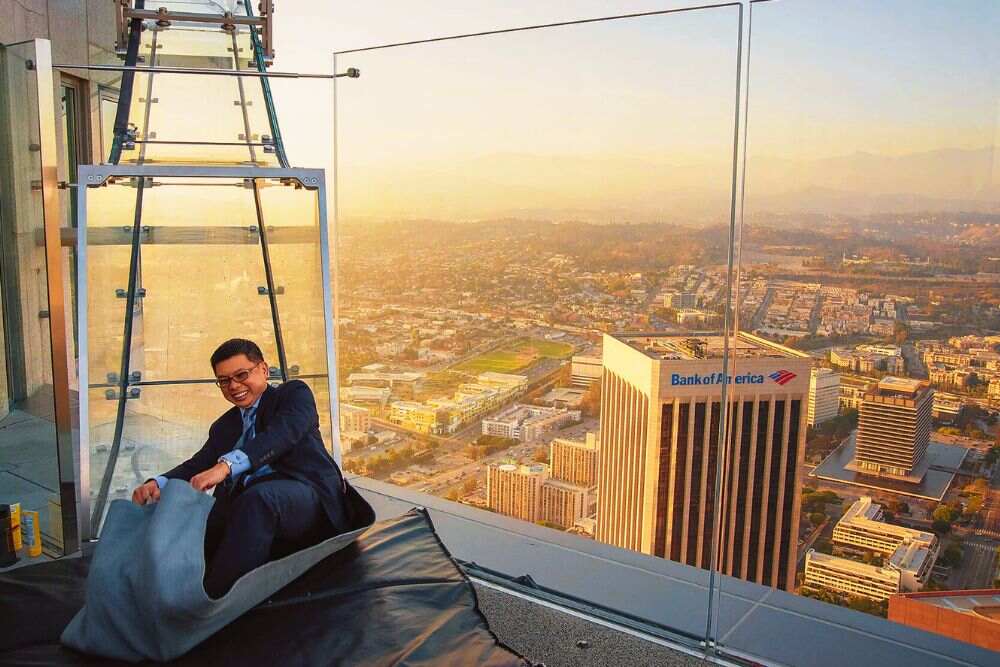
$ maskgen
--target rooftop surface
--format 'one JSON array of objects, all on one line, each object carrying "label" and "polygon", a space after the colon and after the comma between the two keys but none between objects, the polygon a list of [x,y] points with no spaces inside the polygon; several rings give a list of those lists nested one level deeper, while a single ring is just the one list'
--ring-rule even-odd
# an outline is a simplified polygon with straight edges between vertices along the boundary
[{"label": "rooftop surface", "polygon": [[[579,537],[371,480],[356,477],[351,480],[382,518],[404,512],[414,505],[426,507],[442,542],[463,565],[477,587],[478,571],[494,572],[533,606],[521,607],[509,594],[497,600],[505,609],[491,608],[491,599],[482,598],[483,609],[501,638],[534,660],[550,665],[604,664],[611,665],[693,664],[684,656],[697,655],[708,617],[708,571],[620,549]],[[996,653],[882,619],[718,574],[718,642],[724,656],[736,661],[818,667],[877,664],[881,667],[912,667],[916,665],[996,665]],[[598,634],[602,626],[620,632],[591,654],[575,646],[583,631]],[[546,608],[589,621],[582,632],[572,625],[546,626],[552,620]],[[622,641],[621,650],[642,650],[641,654],[615,654],[613,659],[600,651],[613,649]],[[675,656],[661,660],[652,643],[674,649]],[[558,615],[554,621],[570,623]]]},{"label": "rooftop surface", "polygon": [[[650,358],[660,360],[684,360],[723,359],[726,336],[716,335],[655,333],[657,334],[614,334],[614,338],[642,352]],[[734,358],[802,358],[808,355],[749,334],[740,333],[734,337],[729,337],[729,353]]]},{"label": "rooftop surface", "polygon": [[909,398],[914,398],[924,391],[929,391],[928,383],[915,379],[887,376],[880,380],[874,393],[883,396],[901,396]]},{"label": "rooftop surface", "polygon": [[978,589],[980,590],[959,591],[955,592],[949,591],[914,593],[904,594],[901,596],[927,604],[953,611],[977,615],[1000,624],[1000,589]]},{"label": "rooftop surface", "polygon": [[921,469],[926,465],[926,472],[919,483],[911,483],[891,478],[868,475],[850,468],[855,456],[855,435],[851,435],[811,472],[808,476],[867,488],[883,490],[915,497],[939,501],[943,498],[957,471],[961,466],[968,451],[965,447],[929,442]]}]

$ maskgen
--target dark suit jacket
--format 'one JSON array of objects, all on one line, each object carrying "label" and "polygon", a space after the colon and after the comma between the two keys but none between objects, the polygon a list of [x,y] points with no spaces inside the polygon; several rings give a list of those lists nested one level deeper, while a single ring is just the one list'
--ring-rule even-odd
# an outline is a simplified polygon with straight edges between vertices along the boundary
[{"label": "dark suit jacket", "polygon": [[[353,522],[345,502],[346,484],[336,463],[326,450],[319,431],[319,420],[314,398],[310,388],[300,380],[290,380],[284,384],[266,389],[259,402],[255,425],[255,437],[242,447],[251,462],[251,472],[266,464],[278,472],[311,485],[317,492],[326,513],[337,532],[346,532]],[[165,473],[165,477],[189,481],[195,475],[215,465],[220,457],[232,450],[242,433],[243,424],[240,409],[234,406],[211,425],[206,443],[191,458]],[[217,498],[229,492],[221,483],[212,494]]]}]

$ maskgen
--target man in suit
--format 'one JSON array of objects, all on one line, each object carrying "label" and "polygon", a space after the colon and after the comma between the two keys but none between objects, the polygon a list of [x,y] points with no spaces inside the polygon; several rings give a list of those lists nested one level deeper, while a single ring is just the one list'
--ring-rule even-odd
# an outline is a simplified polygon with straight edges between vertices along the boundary
[{"label": "man in suit", "polygon": [[136,488],[131,499],[140,505],[156,501],[168,478],[188,481],[198,492],[214,487],[215,503],[207,520],[205,590],[213,599],[223,596],[238,578],[270,560],[351,529],[346,498],[347,486],[337,465],[323,446],[314,396],[306,383],[294,379],[274,388],[268,384],[268,367],[257,344],[245,339],[232,339],[220,345],[210,359],[222,396],[234,406],[211,425],[206,443],[190,459]]}]

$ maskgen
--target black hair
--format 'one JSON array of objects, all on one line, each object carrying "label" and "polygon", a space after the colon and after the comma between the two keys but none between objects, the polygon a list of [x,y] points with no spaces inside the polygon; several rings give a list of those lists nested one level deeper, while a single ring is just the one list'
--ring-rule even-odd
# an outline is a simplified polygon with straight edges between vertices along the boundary
[{"label": "black hair", "polygon": [[253,363],[258,363],[263,361],[263,355],[258,345],[252,341],[246,339],[234,338],[223,342],[213,353],[210,360],[213,370],[221,362],[238,355],[243,354]]}]

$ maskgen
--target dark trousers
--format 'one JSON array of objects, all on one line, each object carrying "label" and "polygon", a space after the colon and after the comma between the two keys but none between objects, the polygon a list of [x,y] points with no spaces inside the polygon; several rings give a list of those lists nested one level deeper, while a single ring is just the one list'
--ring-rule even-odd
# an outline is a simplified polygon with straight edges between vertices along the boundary
[{"label": "dark trousers", "polygon": [[319,542],[335,533],[324,511],[317,493],[309,484],[278,474],[252,481],[246,488],[236,488],[230,493],[217,499],[207,519],[205,544],[207,565],[204,583],[207,594],[213,598],[222,597],[240,577],[274,558],[280,557]]}]

